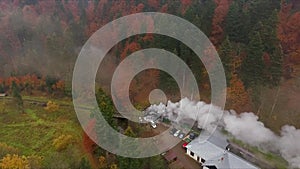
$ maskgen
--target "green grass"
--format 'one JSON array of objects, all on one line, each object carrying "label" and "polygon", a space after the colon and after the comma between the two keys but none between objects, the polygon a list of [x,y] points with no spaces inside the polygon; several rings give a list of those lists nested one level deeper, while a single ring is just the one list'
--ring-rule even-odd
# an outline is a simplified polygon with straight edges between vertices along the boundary
[{"label": "green grass", "polygon": [[280,169],[284,169],[288,168],[288,164],[286,160],[285,160],[280,156],[279,155],[268,152],[266,152],[256,147],[251,146],[242,142],[242,141],[234,139],[229,140],[236,144],[246,149],[253,154],[257,158],[276,168]]},{"label": "green grass", "polygon": [[[25,155],[30,155],[34,154],[44,156],[56,153],[52,144],[53,140],[63,134],[71,134],[77,144],[72,147],[78,150],[75,152],[82,152],[80,145],[81,141],[82,130],[77,120],[76,115],[73,109],[71,101],[55,99],[54,101],[59,104],[63,104],[66,106],[61,106],[57,112],[47,112],[42,106],[38,105],[33,105],[24,100],[24,113],[19,113],[16,109],[16,107],[12,100],[7,99],[5,100],[0,100],[0,137],[0,142],[6,143],[9,145],[19,149],[20,152]],[[39,101],[43,101],[54,100],[50,99],[41,97],[32,97],[26,96],[25,99],[31,100],[40,99]]]}]

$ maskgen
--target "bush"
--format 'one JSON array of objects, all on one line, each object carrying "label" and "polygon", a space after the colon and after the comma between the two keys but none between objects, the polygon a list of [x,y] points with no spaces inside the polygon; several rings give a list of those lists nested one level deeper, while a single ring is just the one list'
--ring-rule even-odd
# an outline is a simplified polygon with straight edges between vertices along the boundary
[{"label": "bush", "polygon": [[72,135],[63,135],[65,134],[62,135],[55,139],[54,140],[52,145],[55,147],[56,151],[61,151],[67,148],[68,146],[69,145],[75,142],[74,141],[74,140]]},{"label": "bush", "polygon": [[28,159],[24,156],[20,156],[15,154],[13,155],[7,154],[2,160],[1,158],[0,167],[2,169],[30,169],[30,165]]},{"label": "bush", "polygon": [[91,166],[89,162],[86,158],[82,158],[79,165],[79,169],[91,169]]},{"label": "bush", "polygon": [[111,164],[110,167],[110,169],[118,169],[117,164]]},{"label": "bush", "polygon": [[[79,150],[69,146],[66,150],[60,152],[56,152],[45,155],[45,159],[43,161],[43,169],[76,169],[80,168],[81,162],[80,160],[82,156],[82,152],[79,151]],[[81,168],[84,169],[89,169],[87,168]]]},{"label": "bush", "polygon": [[0,159],[1,159],[8,154],[19,154],[19,153],[18,149],[8,145],[5,143],[0,143]]},{"label": "bush", "polygon": [[50,112],[54,112],[58,111],[59,107],[59,105],[54,102],[50,101],[49,102],[48,100],[47,105],[45,108],[46,111]]}]

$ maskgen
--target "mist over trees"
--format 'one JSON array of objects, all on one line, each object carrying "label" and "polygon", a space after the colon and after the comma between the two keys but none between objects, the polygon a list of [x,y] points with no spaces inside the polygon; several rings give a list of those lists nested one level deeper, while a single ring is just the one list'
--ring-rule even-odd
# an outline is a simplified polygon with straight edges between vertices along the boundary
[{"label": "mist over trees", "polygon": [[[6,0],[0,3],[0,18],[1,22],[0,29],[0,75],[6,77],[13,75],[20,76],[27,74],[35,74],[40,77],[46,78],[46,89],[51,93],[54,81],[50,78],[64,80],[66,87],[71,81],[73,66],[81,48],[89,37],[102,26],[111,21],[122,16],[139,12],[164,12],[177,15],[193,23],[208,36],[217,49],[224,66],[228,87],[232,87],[230,82],[233,75],[248,90],[257,86],[264,86],[273,87],[279,85],[283,77],[289,78],[292,72],[293,64],[297,63],[297,56],[300,42],[295,38],[299,33],[299,28],[297,5],[294,1],[238,0],[231,1],[227,0],[204,0],[196,1],[191,0],[165,1],[145,0],[125,1],[46,1],[10,1]],[[193,51],[177,40],[159,35],[145,34],[131,37],[118,43],[109,53],[109,57],[113,57],[103,69],[107,70],[107,79],[111,78],[112,72],[124,58],[130,54],[141,49],[153,47],[165,49],[177,55],[186,62],[193,72],[197,80],[200,89],[210,89],[209,78],[203,65]],[[149,92],[151,88],[159,87],[172,93],[178,90],[174,80],[162,71],[150,70],[143,74],[152,78],[151,82],[141,75],[131,86],[137,89],[148,84]],[[143,97],[139,92],[132,90],[132,100],[138,100]],[[145,25],[144,29],[152,25]],[[1,88],[3,88],[5,84],[1,84]],[[120,31],[127,31],[120,28]]]}]

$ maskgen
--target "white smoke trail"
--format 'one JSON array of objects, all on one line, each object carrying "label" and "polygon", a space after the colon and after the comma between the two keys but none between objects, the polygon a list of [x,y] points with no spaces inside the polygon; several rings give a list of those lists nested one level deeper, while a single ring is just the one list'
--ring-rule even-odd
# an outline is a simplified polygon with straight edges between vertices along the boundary
[{"label": "white smoke trail", "polygon": [[156,112],[163,115],[167,117],[174,122],[180,122],[184,119],[189,118],[194,120],[198,122],[198,127],[210,131],[215,127],[219,121],[226,131],[230,133],[236,138],[248,144],[272,151],[277,151],[281,154],[284,159],[288,161],[290,167],[295,168],[300,168],[300,130],[295,128],[294,126],[283,126],[281,132],[280,136],[276,134],[268,128],[267,129],[261,121],[260,123],[258,116],[251,112],[245,112],[240,114],[236,114],[234,110],[223,112],[219,107],[209,104],[202,102],[195,102],[185,98],[176,103],[172,103],[171,101],[168,101],[167,105],[162,104],[156,105],[152,105],[146,110],[149,111]]}]

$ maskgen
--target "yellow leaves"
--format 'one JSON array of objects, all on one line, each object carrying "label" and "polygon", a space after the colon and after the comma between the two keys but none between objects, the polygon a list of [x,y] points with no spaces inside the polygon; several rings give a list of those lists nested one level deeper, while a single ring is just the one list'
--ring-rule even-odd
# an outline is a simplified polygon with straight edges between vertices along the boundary
[{"label": "yellow leaves", "polygon": [[100,156],[98,160],[99,160],[99,169],[108,169],[106,168],[113,169],[118,169],[117,164],[113,163],[109,165],[109,164],[104,156]]},{"label": "yellow leaves", "polygon": [[47,105],[44,109],[49,112],[53,112],[58,111],[59,107],[59,105],[52,101],[48,101],[47,104]]},{"label": "yellow leaves", "polygon": [[29,169],[33,168],[34,169],[38,169],[42,168],[42,163],[43,157],[35,155],[27,156],[20,156],[15,154],[11,155],[12,154],[7,154],[4,158],[0,160],[0,168],[3,169]]},{"label": "yellow leaves", "polygon": [[13,155],[7,154],[2,160],[1,158],[0,167],[2,169],[30,169],[29,162],[27,158],[28,157],[16,155],[15,154]]},{"label": "yellow leaves", "polygon": [[107,164],[106,159],[104,156],[100,156],[99,159],[99,168],[102,169],[106,168]]},{"label": "yellow leaves", "polygon": [[110,169],[118,169],[117,164],[111,164],[110,167]]},{"label": "yellow leaves", "polygon": [[73,143],[74,143],[74,139],[72,135],[63,135],[65,134],[62,135],[55,139],[54,140],[52,145],[55,147],[56,151],[61,151],[67,148],[68,146],[69,145]]}]

